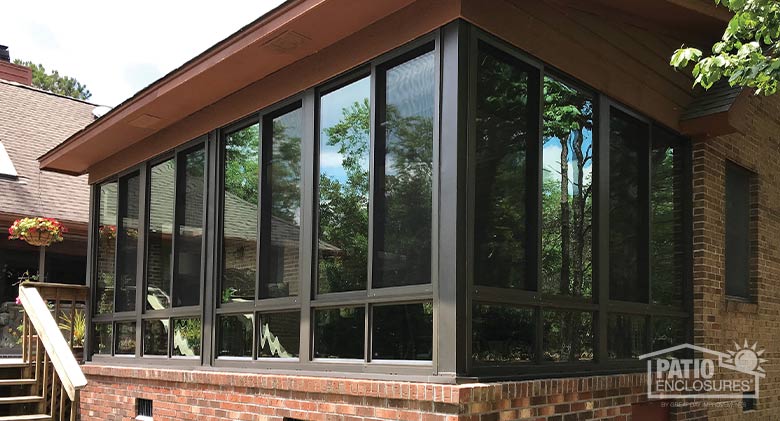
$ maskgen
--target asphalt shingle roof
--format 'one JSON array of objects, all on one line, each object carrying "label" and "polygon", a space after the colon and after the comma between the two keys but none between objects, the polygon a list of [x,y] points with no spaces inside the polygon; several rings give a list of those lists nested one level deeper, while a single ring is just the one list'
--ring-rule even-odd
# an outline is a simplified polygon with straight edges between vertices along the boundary
[{"label": "asphalt shingle roof", "polygon": [[60,96],[16,83],[0,80],[0,138],[18,173],[18,179],[0,178],[0,213],[28,216],[47,216],[66,221],[87,223],[89,208],[89,189],[86,176],[76,177],[48,172],[40,172],[37,158],[94,120],[92,112],[96,105]]}]

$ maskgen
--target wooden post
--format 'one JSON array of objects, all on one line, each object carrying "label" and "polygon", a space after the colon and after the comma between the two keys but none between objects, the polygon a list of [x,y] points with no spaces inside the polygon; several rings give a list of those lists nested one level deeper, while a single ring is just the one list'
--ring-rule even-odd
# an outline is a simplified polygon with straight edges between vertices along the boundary
[{"label": "wooden post", "polygon": [[46,247],[44,246],[40,246],[39,249],[40,249],[39,254],[39,262],[38,273],[39,277],[38,281],[43,282],[45,282],[45,266],[46,250],[45,252]]}]

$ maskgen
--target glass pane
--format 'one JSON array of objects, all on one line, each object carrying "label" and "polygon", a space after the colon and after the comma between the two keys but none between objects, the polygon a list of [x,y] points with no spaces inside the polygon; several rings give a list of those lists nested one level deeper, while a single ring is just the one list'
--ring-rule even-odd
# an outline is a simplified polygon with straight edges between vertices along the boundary
[{"label": "glass pane", "polygon": [[429,52],[389,69],[385,73],[384,94],[385,103],[380,105],[379,125],[383,128],[380,138],[384,140],[376,145],[376,165],[374,261],[373,287],[384,287],[431,283],[433,123],[435,92],[435,52]]},{"label": "glass pane", "polygon": [[612,109],[610,119],[610,149],[609,153],[610,169],[609,179],[610,187],[609,218],[610,298],[616,300],[646,302],[648,293],[647,280],[647,272],[640,269],[647,264],[642,252],[646,239],[645,224],[647,211],[646,190],[640,184],[643,177],[639,175],[648,167],[643,164],[647,157],[649,129],[647,125],[616,109]]},{"label": "glass pane", "polygon": [[652,299],[654,303],[682,307],[682,288],[685,277],[685,244],[684,211],[684,175],[682,149],[674,147],[677,138],[661,130],[654,130],[653,148],[651,154],[651,231],[650,258]]},{"label": "glass pane", "polygon": [[244,314],[220,316],[218,324],[219,328],[217,346],[217,356],[245,357],[252,357],[252,345],[254,318],[252,313]]},{"label": "glass pane", "polygon": [[188,318],[186,319],[174,319],[173,346],[173,356],[186,356],[191,357],[200,355],[201,343],[201,318]]},{"label": "glass pane", "polygon": [[223,254],[223,274],[221,290],[221,303],[254,301],[257,264],[257,245],[259,154],[259,125],[253,125],[228,135],[225,140],[224,185]]},{"label": "glass pane", "polygon": [[494,305],[474,304],[472,314],[472,358],[477,361],[484,362],[522,362],[533,361],[535,357],[535,331],[534,310],[529,308],[521,308],[502,305]]},{"label": "glass pane", "polygon": [[373,307],[372,334],[372,358],[376,359],[421,360],[432,360],[433,308],[432,302],[414,304],[377,306]]},{"label": "glass pane", "polygon": [[542,205],[542,269],[540,290],[546,293],[591,297],[592,293],[592,226],[593,114],[593,103],[591,97],[555,79],[544,78],[544,119]]},{"label": "glass pane", "polygon": [[688,340],[688,336],[686,333],[687,326],[686,319],[653,317],[653,324],[652,352],[667,348],[686,343]]},{"label": "glass pane", "polygon": [[157,355],[168,356],[168,339],[169,319],[164,319],[162,320],[143,320],[143,343],[144,355]]},{"label": "glass pane", "polygon": [[297,358],[299,355],[300,333],[300,312],[287,312],[283,313],[259,314],[259,321],[260,335],[259,342],[258,357],[263,358],[275,357],[276,358]]},{"label": "glass pane", "polygon": [[646,318],[642,316],[616,315],[609,315],[608,322],[607,342],[609,359],[635,359],[646,352]]},{"label": "glass pane", "polygon": [[158,310],[170,307],[170,286],[172,262],[172,237],[174,205],[175,169],[174,161],[172,159],[152,167],[150,172],[149,215],[146,256],[147,288],[146,306],[147,310]]},{"label": "glass pane", "polygon": [[514,60],[482,45],[478,54],[476,104],[476,150],[475,163],[476,189],[475,193],[474,264],[475,283],[487,286],[528,289],[526,282],[526,203],[527,177],[526,154],[528,142],[534,141],[529,122],[538,117],[530,115],[528,107],[528,90],[529,76],[526,68]]},{"label": "glass pane", "polygon": [[136,349],[136,326],[135,322],[117,322],[115,325],[116,330],[115,354],[135,354]]},{"label": "glass pane", "polygon": [[365,315],[365,307],[353,307],[349,308],[342,308],[318,310],[314,310],[314,358],[341,358],[364,359]]},{"label": "glass pane", "polygon": [[92,353],[97,354],[110,355],[112,351],[113,335],[111,323],[96,323],[93,330]]},{"label": "glass pane", "polygon": [[115,270],[117,218],[117,182],[110,182],[100,186],[100,200],[98,212],[97,265],[97,273],[95,289],[95,296],[97,301],[96,314],[112,313],[114,309],[114,280]]},{"label": "glass pane", "polygon": [[139,218],[139,200],[140,178],[137,174],[119,181],[119,220],[120,224],[118,232],[117,250],[117,288],[115,300],[117,312],[135,310],[138,240]]},{"label": "glass pane", "polygon": [[570,361],[593,361],[593,318],[591,313],[570,311],[544,310],[542,314],[544,326],[543,349],[545,361],[563,362]]},{"label": "glass pane", "polygon": [[197,305],[200,303],[201,290],[200,286],[201,274],[203,230],[204,219],[203,215],[204,197],[205,149],[201,147],[179,157],[180,168],[177,189],[179,204],[177,208],[176,225],[177,234],[176,241],[176,268],[173,286],[173,307]]},{"label": "glass pane", "polygon": [[269,248],[262,253],[265,279],[261,282],[260,298],[297,296],[300,282],[299,273],[299,258],[301,194],[301,162],[302,110],[298,109],[273,119],[272,124],[272,138],[270,162],[266,162],[265,174],[269,177],[265,184],[271,193],[262,200],[270,202],[270,209],[263,209],[264,214],[270,211],[270,217],[263,218],[261,231],[264,237],[264,244],[270,244]]},{"label": "glass pane", "polygon": [[320,98],[320,141],[319,164],[319,232],[317,293],[324,293],[365,289],[367,284],[369,167],[370,117],[370,78],[366,77],[325,95]]},{"label": "glass pane", "polygon": [[751,249],[750,216],[751,209],[750,184],[751,173],[747,170],[732,163],[727,163],[725,181],[725,200],[726,204],[725,217],[725,274],[726,294],[732,296],[750,298],[750,283],[751,269],[750,260],[752,253]]}]

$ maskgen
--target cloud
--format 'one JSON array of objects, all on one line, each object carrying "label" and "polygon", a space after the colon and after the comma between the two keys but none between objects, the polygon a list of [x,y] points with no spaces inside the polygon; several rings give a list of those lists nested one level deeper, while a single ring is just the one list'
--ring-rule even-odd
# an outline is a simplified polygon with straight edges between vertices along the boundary
[{"label": "cloud", "polygon": [[240,0],[198,1],[191,2],[139,0],[121,3],[110,3],[87,0],[72,2],[42,0],[34,4],[36,9],[47,13],[31,13],[29,3],[13,2],[3,5],[3,22],[0,26],[0,44],[9,45],[11,57],[43,64],[48,69],[57,69],[61,74],[74,77],[87,86],[93,95],[91,101],[100,104],[114,106],[130,97],[136,92],[280,4],[283,0],[244,1]]}]

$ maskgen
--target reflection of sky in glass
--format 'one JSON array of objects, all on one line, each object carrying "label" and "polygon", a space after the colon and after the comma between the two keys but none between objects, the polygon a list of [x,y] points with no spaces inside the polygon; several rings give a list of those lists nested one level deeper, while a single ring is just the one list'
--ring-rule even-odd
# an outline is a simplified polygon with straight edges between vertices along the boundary
[{"label": "reflection of sky in glass", "polygon": [[[556,180],[561,180],[560,169],[561,153],[562,149],[561,144],[561,140],[556,137],[544,138],[543,155],[543,176],[545,180],[553,179]],[[588,129],[583,129],[583,135],[582,150],[584,158],[592,157],[585,164],[583,181],[586,185],[590,184],[592,175],[593,154],[592,145],[592,130]],[[576,157],[572,148],[574,137],[576,133],[572,132],[567,140],[569,145],[568,158],[569,163],[568,167],[569,187],[570,194],[574,192],[574,185],[577,180],[575,171],[577,167]]]},{"label": "reflection of sky in glass", "polygon": [[[344,115],[344,110],[352,107],[356,102],[361,103],[370,97],[370,77],[366,77],[322,96],[320,102],[320,122],[321,126],[320,139],[320,173],[343,183],[346,179],[346,174],[342,165],[343,156],[339,152],[339,145],[329,145],[327,130],[339,123]],[[365,156],[361,160],[361,166],[368,170],[368,149]],[[365,140],[366,144],[370,141],[366,133]]]},{"label": "reflection of sky in glass", "polygon": [[[387,115],[391,116],[391,109],[397,111],[398,118],[415,118],[432,120],[434,111],[434,71],[434,54],[432,51],[403,63],[388,70],[386,74],[386,93]],[[393,156],[389,152],[385,158],[385,171],[388,176],[396,173]],[[387,144],[405,141],[395,136],[390,131],[387,138]]]},{"label": "reflection of sky in glass", "polygon": [[[283,148],[299,149],[302,137],[302,109],[298,109],[273,119],[274,137],[272,144],[272,164],[272,184],[272,201],[273,205],[272,210],[273,216],[288,220],[288,214],[293,214],[293,221],[296,225],[300,225],[300,203],[297,199],[294,203],[289,203],[290,207],[284,209],[284,213],[278,215],[277,211],[281,211],[276,203],[282,198],[276,199],[275,189],[282,188],[281,183],[291,183],[296,189],[300,188],[299,170],[296,174],[295,169],[300,168],[300,156],[287,157],[281,152]],[[285,176],[282,169],[285,165],[290,166],[293,173]],[[291,145],[291,143],[298,144],[298,146]]]}]

